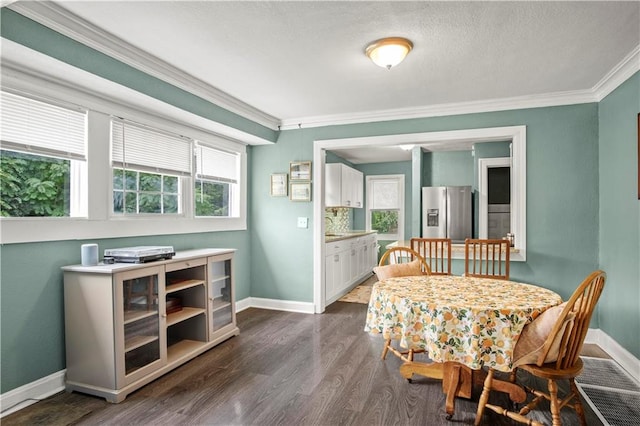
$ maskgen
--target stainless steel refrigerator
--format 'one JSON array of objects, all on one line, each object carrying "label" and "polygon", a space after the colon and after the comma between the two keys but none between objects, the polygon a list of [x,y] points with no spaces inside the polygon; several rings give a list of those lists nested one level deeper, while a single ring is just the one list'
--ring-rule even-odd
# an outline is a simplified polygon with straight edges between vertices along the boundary
[{"label": "stainless steel refrigerator", "polygon": [[473,207],[471,186],[445,186],[440,187],[422,187],[422,238],[451,238],[453,243],[462,243],[467,238],[472,238],[472,217]]}]

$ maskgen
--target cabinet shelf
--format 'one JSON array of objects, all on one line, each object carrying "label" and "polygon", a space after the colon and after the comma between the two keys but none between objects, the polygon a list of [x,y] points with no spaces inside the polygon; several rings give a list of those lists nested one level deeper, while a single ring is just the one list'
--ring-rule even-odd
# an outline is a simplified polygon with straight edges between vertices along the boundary
[{"label": "cabinet shelf", "polygon": [[218,282],[223,281],[230,278],[230,275],[226,275],[222,276],[212,277],[211,282],[211,283],[215,283]]},{"label": "cabinet shelf", "polygon": [[159,315],[158,314],[158,310],[140,311],[142,310],[130,310],[124,312],[124,323],[125,325],[145,318]]},{"label": "cabinet shelf", "polygon": [[171,293],[186,289],[200,285],[205,285],[205,280],[189,279],[191,280],[186,280],[177,282],[166,286],[166,294]]},{"label": "cabinet shelf", "polygon": [[201,314],[205,314],[205,309],[199,308],[187,307],[183,307],[182,310],[167,315],[167,326],[171,326],[183,321]]},{"label": "cabinet shelf", "polygon": [[212,305],[211,311],[212,313],[223,309],[231,306],[231,302],[221,300],[221,298],[214,298]]},{"label": "cabinet shelf", "polygon": [[181,358],[185,357],[206,345],[208,343],[204,342],[184,339],[172,345],[167,347],[167,357],[169,363],[173,363]]},{"label": "cabinet shelf", "polygon": [[159,336],[152,336],[138,335],[130,338],[125,341],[125,352],[129,352],[159,339]]}]

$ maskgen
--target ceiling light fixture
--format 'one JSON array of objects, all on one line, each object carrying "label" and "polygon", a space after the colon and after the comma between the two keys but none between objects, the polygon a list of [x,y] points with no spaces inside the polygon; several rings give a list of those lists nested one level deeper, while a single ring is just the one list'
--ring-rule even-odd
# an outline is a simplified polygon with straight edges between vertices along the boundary
[{"label": "ceiling light fixture", "polygon": [[370,44],[365,50],[366,55],[377,65],[389,69],[397,65],[404,60],[407,55],[413,48],[413,43],[407,39],[399,37],[391,37],[387,38],[381,39]]}]

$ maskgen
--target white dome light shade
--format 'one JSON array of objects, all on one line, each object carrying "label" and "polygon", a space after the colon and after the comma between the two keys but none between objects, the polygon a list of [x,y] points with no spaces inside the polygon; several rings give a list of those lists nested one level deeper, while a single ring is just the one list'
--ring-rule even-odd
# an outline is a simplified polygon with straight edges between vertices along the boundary
[{"label": "white dome light shade", "polygon": [[407,39],[398,37],[391,37],[375,41],[366,48],[365,52],[368,57],[377,65],[388,69],[399,64],[413,48],[412,42]]}]

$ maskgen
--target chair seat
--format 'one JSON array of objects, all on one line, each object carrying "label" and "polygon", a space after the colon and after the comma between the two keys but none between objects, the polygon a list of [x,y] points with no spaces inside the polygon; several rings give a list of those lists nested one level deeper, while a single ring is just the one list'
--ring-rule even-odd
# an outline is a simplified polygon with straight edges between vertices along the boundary
[{"label": "chair seat", "polygon": [[568,379],[576,377],[582,372],[584,365],[582,359],[578,358],[572,367],[561,369],[558,370],[555,363],[549,363],[538,366],[534,364],[528,364],[519,366],[518,368],[529,372],[534,375],[545,379],[560,380]]}]

